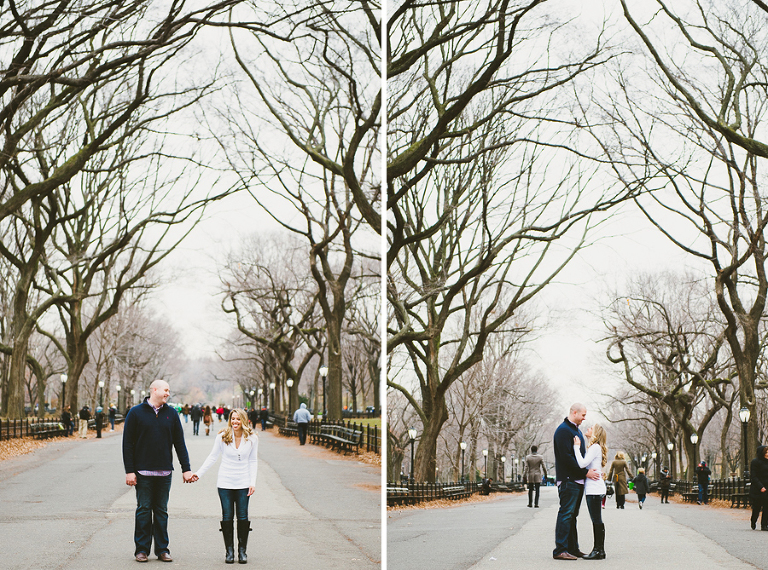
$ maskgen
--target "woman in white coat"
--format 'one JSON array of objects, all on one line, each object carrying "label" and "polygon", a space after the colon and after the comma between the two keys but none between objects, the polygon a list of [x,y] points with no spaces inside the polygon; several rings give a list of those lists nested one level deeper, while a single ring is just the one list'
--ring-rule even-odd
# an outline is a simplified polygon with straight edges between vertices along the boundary
[{"label": "woman in white coat", "polygon": [[602,499],[606,492],[605,475],[604,468],[607,462],[606,432],[599,424],[595,424],[587,429],[585,434],[588,440],[588,447],[584,456],[581,455],[580,448],[581,443],[578,437],[574,437],[574,451],[579,467],[598,470],[603,476],[598,480],[586,479],[585,488],[586,502],[593,526],[594,544],[592,552],[584,556],[585,560],[605,559],[606,555],[604,550],[605,532],[605,526],[602,520]]},{"label": "woman in white coat", "polygon": [[233,409],[229,416],[227,426],[218,433],[211,452],[201,467],[193,475],[192,482],[197,480],[222,456],[222,462],[218,473],[217,486],[222,508],[221,531],[224,539],[226,551],[225,563],[234,563],[234,516],[237,515],[238,562],[242,564],[248,563],[246,550],[250,525],[248,518],[248,504],[250,496],[254,493],[257,474],[257,466],[258,438],[251,428],[245,411],[241,409]]}]

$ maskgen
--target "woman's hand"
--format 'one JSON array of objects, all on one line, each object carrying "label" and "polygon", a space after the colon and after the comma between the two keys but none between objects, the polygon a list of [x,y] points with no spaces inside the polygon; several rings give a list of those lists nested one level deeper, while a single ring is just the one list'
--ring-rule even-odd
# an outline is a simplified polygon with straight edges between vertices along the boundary
[{"label": "woman's hand", "polygon": [[580,446],[581,442],[580,438],[578,436],[574,436],[574,445],[576,445]]},{"label": "woman's hand", "polygon": [[249,486],[247,496],[249,497],[254,494],[255,490],[256,489],[252,486]]}]

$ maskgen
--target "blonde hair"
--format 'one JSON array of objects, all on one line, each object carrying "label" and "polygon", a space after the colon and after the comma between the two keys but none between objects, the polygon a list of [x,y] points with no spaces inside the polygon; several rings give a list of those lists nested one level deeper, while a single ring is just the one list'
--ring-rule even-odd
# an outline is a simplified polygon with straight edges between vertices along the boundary
[{"label": "blonde hair", "polygon": [[626,458],[625,454],[621,451],[620,451],[615,454],[615,460],[625,460]]},{"label": "blonde hair", "polygon": [[606,446],[607,435],[604,429],[600,424],[595,423],[592,427],[592,435],[589,442],[590,447],[593,443],[597,443],[600,445],[602,454],[602,468],[607,464],[607,444]]},{"label": "blonde hair", "polygon": [[222,433],[222,440],[224,444],[229,445],[234,441],[234,430],[232,426],[232,418],[236,413],[240,421],[244,438],[247,439],[252,432],[246,412],[241,409],[233,409],[230,413],[227,422],[227,426],[218,433]]}]

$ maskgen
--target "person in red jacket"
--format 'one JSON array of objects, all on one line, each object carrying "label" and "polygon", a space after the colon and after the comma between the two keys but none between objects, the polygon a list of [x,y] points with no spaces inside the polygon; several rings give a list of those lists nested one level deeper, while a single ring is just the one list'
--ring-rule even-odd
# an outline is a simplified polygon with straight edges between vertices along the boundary
[{"label": "person in red jacket", "polygon": [[136,488],[137,506],[135,517],[135,559],[140,562],[146,562],[154,539],[154,552],[162,562],[173,562],[168,546],[169,540],[167,528],[168,518],[167,507],[172,477],[174,448],[182,468],[184,483],[191,483],[193,475],[178,412],[166,404],[171,392],[169,386],[165,381],[157,380],[150,385],[150,395],[141,403],[131,408],[126,416],[123,435],[123,458],[126,476],[126,484]]}]

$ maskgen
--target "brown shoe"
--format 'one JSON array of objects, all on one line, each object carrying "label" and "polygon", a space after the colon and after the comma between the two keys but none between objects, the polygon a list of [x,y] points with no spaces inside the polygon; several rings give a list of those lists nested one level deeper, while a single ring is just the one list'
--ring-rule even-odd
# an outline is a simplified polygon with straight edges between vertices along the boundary
[{"label": "brown shoe", "polygon": [[172,562],[173,560],[169,552],[163,552],[158,555],[158,559],[161,561],[166,562]]},{"label": "brown shoe", "polygon": [[137,562],[141,562],[143,563],[148,562],[148,557],[146,553],[140,552],[135,555],[135,558]]},{"label": "brown shoe", "polygon": [[554,559],[559,560],[578,560],[578,558],[567,552],[563,552],[561,553],[553,556]]}]

